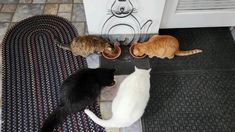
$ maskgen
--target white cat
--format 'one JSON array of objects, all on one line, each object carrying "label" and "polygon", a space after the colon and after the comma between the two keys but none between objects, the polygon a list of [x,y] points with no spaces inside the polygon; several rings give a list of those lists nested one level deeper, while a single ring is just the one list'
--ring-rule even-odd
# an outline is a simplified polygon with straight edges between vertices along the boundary
[{"label": "white cat", "polygon": [[143,114],[148,101],[150,96],[150,73],[151,69],[147,70],[141,69],[137,69],[139,68],[135,67],[135,71],[126,78],[124,80],[120,85],[118,92],[112,103],[112,116],[110,119],[106,120],[99,119],[94,113],[87,109],[86,108],[85,112],[93,121],[101,126],[106,127],[114,127],[118,128],[123,127],[127,127],[131,125],[139,119],[140,119]]}]

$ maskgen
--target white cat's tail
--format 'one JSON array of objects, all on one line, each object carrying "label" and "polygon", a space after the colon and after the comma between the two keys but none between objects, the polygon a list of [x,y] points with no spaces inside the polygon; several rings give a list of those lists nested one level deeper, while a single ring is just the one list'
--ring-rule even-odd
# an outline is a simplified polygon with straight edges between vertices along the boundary
[{"label": "white cat's tail", "polygon": [[84,111],[94,122],[103,127],[119,127],[115,122],[113,119],[114,118],[111,118],[107,120],[103,120],[99,118],[91,111],[87,109],[84,110]]}]

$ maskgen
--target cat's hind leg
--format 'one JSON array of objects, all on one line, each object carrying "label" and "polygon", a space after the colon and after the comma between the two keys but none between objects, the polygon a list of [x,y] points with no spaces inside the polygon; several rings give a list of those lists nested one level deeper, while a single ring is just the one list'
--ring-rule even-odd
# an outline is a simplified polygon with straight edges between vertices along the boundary
[{"label": "cat's hind leg", "polygon": [[168,59],[173,59],[175,55],[175,53],[174,55],[175,49],[168,49],[167,55],[166,55]]},{"label": "cat's hind leg", "polygon": [[164,56],[157,56],[158,58],[163,59],[166,57]]},{"label": "cat's hind leg", "polygon": [[174,57],[174,55],[166,57],[169,59],[173,59]]}]

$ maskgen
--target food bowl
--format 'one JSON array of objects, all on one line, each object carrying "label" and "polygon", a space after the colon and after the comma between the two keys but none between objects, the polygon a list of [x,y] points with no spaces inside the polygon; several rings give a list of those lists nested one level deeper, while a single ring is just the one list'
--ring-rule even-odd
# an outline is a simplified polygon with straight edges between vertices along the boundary
[{"label": "food bowl", "polygon": [[144,58],[148,55],[144,54],[143,56],[135,56],[133,53],[133,49],[136,44],[132,44],[129,48],[129,53],[130,53],[132,57],[140,59]]},{"label": "food bowl", "polygon": [[113,47],[115,48],[111,51],[110,49],[106,49],[102,52],[102,56],[106,58],[107,59],[115,59],[119,57],[121,53],[121,49],[118,45],[114,44]]}]

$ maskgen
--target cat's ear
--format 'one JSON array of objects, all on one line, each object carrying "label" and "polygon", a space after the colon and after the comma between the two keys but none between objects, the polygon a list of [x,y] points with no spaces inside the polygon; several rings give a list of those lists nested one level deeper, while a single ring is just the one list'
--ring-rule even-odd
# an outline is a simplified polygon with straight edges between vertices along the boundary
[{"label": "cat's ear", "polygon": [[150,73],[152,69],[151,68],[147,70],[149,73]]}]

